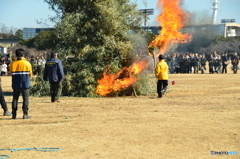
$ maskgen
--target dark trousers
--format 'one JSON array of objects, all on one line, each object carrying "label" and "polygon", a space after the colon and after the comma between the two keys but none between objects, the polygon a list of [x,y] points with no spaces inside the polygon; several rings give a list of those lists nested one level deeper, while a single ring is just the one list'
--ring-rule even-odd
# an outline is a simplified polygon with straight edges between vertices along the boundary
[{"label": "dark trousers", "polygon": [[56,101],[54,100],[58,100],[62,92],[62,83],[60,82],[50,82],[50,87],[51,101],[54,102]]},{"label": "dark trousers", "polygon": [[185,66],[185,73],[189,74],[191,69],[191,66]]},{"label": "dark trousers", "polygon": [[0,85],[0,102],[1,106],[4,111],[8,111],[7,105],[2,91],[2,87]]},{"label": "dark trousers", "polygon": [[18,110],[18,101],[20,94],[22,94],[23,102],[22,109],[25,115],[28,111],[29,101],[29,89],[17,90],[14,89],[13,92],[12,108],[12,111],[15,112]]},{"label": "dark trousers", "polygon": [[157,85],[157,90],[158,96],[161,96],[161,92],[162,90],[166,91],[168,84],[168,80],[158,80]]},{"label": "dark trousers", "polygon": [[222,67],[222,73],[225,73],[223,72],[227,73],[227,65],[223,64]]},{"label": "dark trousers", "polygon": [[214,73],[213,66],[210,65],[209,68],[209,73],[212,74]]},{"label": "dark trousers", "polygon": [[185,66],[180,66],[180,73],[185,73],[185,69],[186,70]]},{"label": "dark trousers", "polygon": [[235,73],[236,74],[238,69],[238,65],[236,64],[232,64],[233,66],[233,73]]}]

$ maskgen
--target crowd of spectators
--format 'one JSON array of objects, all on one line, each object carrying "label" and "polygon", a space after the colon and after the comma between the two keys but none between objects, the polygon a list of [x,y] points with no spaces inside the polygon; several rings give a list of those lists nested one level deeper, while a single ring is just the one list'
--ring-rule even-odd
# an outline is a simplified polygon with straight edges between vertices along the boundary
[{"label": "crowd of spectators", "polygon": [[239,57],[236,52],[231,53],[225,52],[221,54],[219,54],[216,52],[211,53],[213,54],[207,55],[195,53],[188,53],[184,54],[174,53],[171,55],[167,55],[166,60],[166,61],[169,66],[169,73],[173,74],[177,73],[194,74],[202,73],[201,74],[209,73],[211,74],[218,73],[227,73],[227,69],[229,65],[234,74],[236,74],[239,68],[238,63],[239,65]]},{"label": "crowd of spectators", "polygon": [[[46,61],[44,57],[45,56],[36,56],[34,59],[34,56],[30,56],[32,57],[29,59],[26,58],[31,64],[32,65],[33,75],[37,76],[37,75],[39,76],[43,72],[45,65]],[[0,75],[3,76],[10,76],[10,66],[9,68],[11,61],[12,63],[12,59],[8,56],[6,58],[2,56],[0,58]]]},{"label": "crowd of spectators", "polygon": [[[203,74],[208,73],[212,74],[217,73],[227,73],[228,68],[229,66],[235,75],[240,68],[239,67],[239,57],[236,51],[231,53],[225,52],[220,54],[216,52],[216,51],[209,55],[194,53],[188,53],[182,54],[178,53],[174,53],[170,55],[166,55],[166,61],[169,67],[169,73],[173,74],[177,73],[188,74],[196,74],[200,73]],[[46,61],[44,57],[45,56],[37,56],[35,57],[31,56],[31,58],[27,59],[31,64],[32,65],[33,75],[37,76],[41,75],[44,69]],[[9,76],[9,66],[12,61],[10,57],[8,57],[4,58],[2,55],[0,58],[0,75],[3,76]]]}]

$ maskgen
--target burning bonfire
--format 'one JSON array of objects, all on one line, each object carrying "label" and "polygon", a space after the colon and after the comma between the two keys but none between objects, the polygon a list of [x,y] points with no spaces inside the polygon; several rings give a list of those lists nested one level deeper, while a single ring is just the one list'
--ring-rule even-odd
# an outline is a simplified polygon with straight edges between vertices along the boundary
[{"label": "burning bonfire", "polygon": [[102,79],[98,80],[99,85],[98,85],[96,93],[102,96],[105,96],[110,93],[113,92],[126,88],[130,86],[137,81],[136,75],[142,72],[147,65],[148,63],[145,61],[140,61],[142,62],[137,62],[135,63],[131,66],[130,67],[121,69],[117,74],[112,74],[108,75],[106,71],[104,72],[103,77]]},{"label": "burning bonfire", "polygon": [[[162,26],[161,34],[159,35],[150,43],[149,48],[157,48],[161,51],[157,54],[164,54],[169,46],[175,43],[186,43],[190,41],[192,37],[188,34],[181,34],[180,29],[184,26],[184,22],[186,22],[187,18],[186,14],[182,11],[179,5],[182,0],[159,0],[157,5],[161,8],[162,12],[158,17],[157,20]],[[140,73],[145,69],[148,64],[147,62],[135,62],[131,67],[121,69],[117,74],[112,74],[108,75],[106,70],[104,73],[102,79],[98,80],[99,84],[97,88],[96,93],[102,96],[106,96],[108,94],[128,87],[135,83],[137,79],[136,75]]]}]

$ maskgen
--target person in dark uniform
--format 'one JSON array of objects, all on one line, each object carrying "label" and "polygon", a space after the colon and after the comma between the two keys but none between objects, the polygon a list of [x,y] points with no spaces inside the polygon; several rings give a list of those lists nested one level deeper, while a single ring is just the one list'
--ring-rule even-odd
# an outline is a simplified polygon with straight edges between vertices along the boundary
[{"label": "person in dark uniform", "polygon": [[209,68],[209,74],[213,74],[214,72],[213,67],[214,63],[214,59],[212,54],[211,54],[208,60]]},{"label": "person in dark uniform", "polygon": [[228,63],[226,62],[228,62],[228,58],[227,53],[223,53],[221,57],[222,63],[222,73],[225,73],[226,75],[227,71],[227,67]]},{"label": "person in dark uniform", "polygon": [[238,67],[239,61],[239,57],[238,57],[236,52],[235,52],[232,57],[231,61],[233,68],[233,73],[236,74],[237,74]]},{"label": "person in dark uniform", "polygon": [[218,56],[216,56],[214,60],[214,65],[213,63],[214,67],[214,72],[219,73],[220,73],[221,67],[222,62],[221,57],[219,54]]},{"label": "person in dark uniform", "polygon": [[62,80],[64,79],[64,75],[62,63],[57,57],[57,53],[51,53],[51,57],[48,61],[47,59],[45,66],[43,79],[50,82],[50,86],[51,102],[60,102],[59,99],[60,96],[62,91]]},{"label": "person in dark uniform", "polygon": [[194,74],[198,74],[199,69],[200,65],[200,59],[198,55],[198,53],[197,53],[194,55],[193,56],[192,63],[193,61]]},{"label": "person in dark uniform", "polygon": [[184,55],[179,55],[179,61],[180,73],[185,73],[185,69],[186,71],[184,63],[185,57]]},{"label": "person in dark uniform", "polygon": [[203,75],[206,71],[206,64],[207,60],[204,54],[203,56],[202,54],[201,59],[201,72]]},{"label": "person in dark uniform", "polygon": [[191,66],[191,61],[189,56],[187,55],[186,55],[184,60],[185,72],[185,73],[189,74],[191,69],[192,69]]}]

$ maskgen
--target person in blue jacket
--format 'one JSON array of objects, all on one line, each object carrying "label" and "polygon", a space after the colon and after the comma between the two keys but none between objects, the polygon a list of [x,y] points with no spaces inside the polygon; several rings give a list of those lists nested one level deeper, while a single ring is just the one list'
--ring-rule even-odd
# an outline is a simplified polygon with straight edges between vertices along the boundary
[{"label": "person in blue jacket", "polygon": [[59,59],[58,60],[57,53],[51,53],[51,58],[46,61],[43,78],[45,81],[49,81],[50,82],[50,86],[51,102],[60,102],[59,99],[60,96],[62,91],[62,82],[64,78],[64,75],[62,63]]}]

